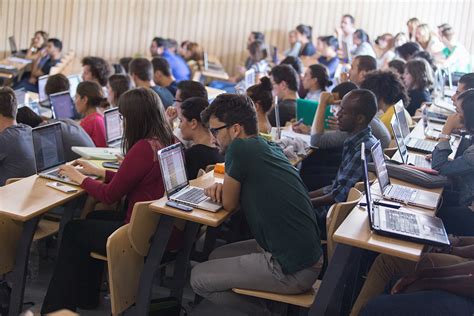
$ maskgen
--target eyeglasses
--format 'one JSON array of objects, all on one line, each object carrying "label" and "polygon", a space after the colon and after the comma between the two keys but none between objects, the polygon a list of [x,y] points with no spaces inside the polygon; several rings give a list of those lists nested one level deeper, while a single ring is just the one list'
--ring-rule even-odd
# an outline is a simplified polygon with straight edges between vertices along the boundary
[{"label": "eyeglasses", "polygon": [[223,129],[228,127],[228,125],[226,125],[216,128],[210,128],[210,131],[213,136],[216,137],[217,134],[219,130]]}]

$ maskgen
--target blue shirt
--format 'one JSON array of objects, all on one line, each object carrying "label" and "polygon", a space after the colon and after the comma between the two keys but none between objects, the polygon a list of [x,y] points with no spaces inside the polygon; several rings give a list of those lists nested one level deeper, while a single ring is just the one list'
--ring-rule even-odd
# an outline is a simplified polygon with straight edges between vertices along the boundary
[{"label": "blue shirt", "polygon": [[174,104],[174,97],[168,89],[156,85],[150,88],[155,92],[156,93],[157,93],[161,100],[165,109]]},{"label": "blue shirt", "polygon": [[330,78],[334,78],[334,76],[340,61],[338,57],[335,57],[329,60],[328,60],[324,57],[322,56],[318,58],[318,62],[323,65],[327,67],[329,72],[329,76]]},{"label": "blue shirt", "polygon": [[177,82],[184,80],[189,80],[190,78],[191,73],[189,68],[184,60],[179,56],[170,52],[166,49],[161,56],[166,59],[168,62],[170,66],[173,75]]}]

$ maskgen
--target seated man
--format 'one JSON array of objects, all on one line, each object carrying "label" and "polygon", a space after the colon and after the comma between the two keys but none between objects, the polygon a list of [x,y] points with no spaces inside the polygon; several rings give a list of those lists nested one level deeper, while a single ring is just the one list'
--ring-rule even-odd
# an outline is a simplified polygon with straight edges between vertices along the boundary
[{"label": "seated man", "polygon": [[177,82],[184,80],[189,80],[191,75],[191,71],[182,57],[176,54],[169,50],[170,44],[167,40],[159,37],[155,37],[152,41],[150,48],[150,50],[152,57],[159,56],[165,58],[168,62],[172,71],[172,73]]},{"label": "seated man", "polygon": [[156,84],[161,87],[168,89],[173,96],[177,95],[176,94],[177,86],[177,82],[173,76],[171,72],[170,66],[168,62],[165,58],[161,57],[155,57],[152,59],[153,73],[154,71],[153,79]]},{"label": "seated man", "polygon": [[[296,117],[296,100],[298,96],[297,92],[299,88],[299,77],[295,70],[290,65],[284,64],[273,67],[270,73],[270,76],[273,87],[273,95],[278,97],[278,101],[280,124],[282,127]],[[274,128],[276,125],[275,110],[274,106],[267,115],[271,124]]]},{"label": "seated man", "polygon": [[17,101],[14,91],[10,88],[5,87],[0,89],[0,186],[3,186],[8,178],[25,177],[35,174],[36,170],[32,138],[31,127],[21,124],[17,124],[16,118],[17,112]]},{"label": "seated man", "polygon": [[102,87],[106,96],[107,94],[107,89],[106,87],[111,71],[109,64],[103,58],[97,57],[89,56],[82,59],[83,73],[81,78],[85,81],[93,81],[97,83]]},{"label": "seated man", "polygon": [[265,301],[233,293],[232,287],[289,294],[301,293],[310,289],[320,273],[322,262],[322,251],[316,219],[305,187],[297,171],[290,163],[279,146],[258,136],[255,108],[250,98],[244,95],[222,94],[216,98],[202,114],[203,121],[207,122],[221,152],[225,154],[225,166],[226,172],[223,184],[217,183],[206,189],[206,194],[216,201],[222,203],[226,211],[233,211],[240,207],[245,214],[247,221],[255,239],[231,244],[218,248],[211,253],[209,261],[199,264],[192,270],[191,283],[194,292],[218,305],[224,305],[249,315],[253,315],[268,312]]},{"label": "seated man", "polygon": [[[333,184],[309,193],[313,205],[317,214],[318,222],[323,238],[325,237],[327,212],[332,204],[346,201],[349,191],[356,183],[362,179],[363,173],[362,163],[360,150],[362,141],[367,149],[371,148],[377,140],[372,134],[369,124],[377,112],[377,104],[375,96],[371,91],[363,89],[358,89],[350,92],[342,99],[339,110],[337,114],[338,125],[340,130],[348,133],[348,136],[344,142],[342,157],[342,161]],[[370,160],[370,154],[368,154],[366,159]]]},{"label": "seated man", "polygon": [[349,80],[354,83],[359,87],[365,78],[368,73],[377,69],[377,63],[375,59],[371,56],[364,55],[360,55],[353,58],[349,72]]},{"label": "seated man", "polygon": [[156,93],[157,93],[161,100],[165,109],[173,104],[173,96],[169,90],[165,88],[159,86],[154,83],[153,78],[153,69],[152,65],[150,61],[144,58],[135,58],[130,62],[129,69],[129,73],[131,77],[134,82],[136,87],[142,87],[152,89]]}]

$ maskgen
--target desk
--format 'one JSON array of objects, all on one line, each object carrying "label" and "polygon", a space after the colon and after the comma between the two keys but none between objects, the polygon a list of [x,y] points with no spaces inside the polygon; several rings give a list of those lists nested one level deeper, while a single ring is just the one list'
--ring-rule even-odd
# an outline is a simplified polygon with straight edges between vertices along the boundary
[{"label": "desk", "polygon": [[[186,224],[184,232],[185,238],[183,247],[179,252],[176,261],[173,280],[174,284],[170,294],[181,302],[183,288],[186,281],[187,270],[190,254],[200,225],[206,225],[212,227],[217,227],[223,223],[232,213],[222,209],[214,213],[198,209],[194,209],[190,212],[185,212],[166,206],[167,198],[163,197],[150,205],[150,209],[155,212],[161,214],[160,220],[151,241],[150,247],[139,282],[139,289],[137,295],[136,305],[126,312],[127,315],[148,315],[151,292],[154,276],[161,262],[172,230],[173,224],[176,218],[186,220]],[[203,176],[191,181],[191,185],[203,188],[208,186],[216,182],[223,182],[223,175],[216,174],[212,171]]]},{"label": "desk", "polygon": [[2,69],[0,69],[0,77],[11,79],[16,76],[21,75],[28,65],[29,66],[31,63],[31,59],[28,63],[26,58],[24,63],[19,61],[23,60],[12,56],[10,56],[0,61],[0,65],[5,66],[10,66],[16,68],[17,72],[18,73],[14,74],[7,72]]}]

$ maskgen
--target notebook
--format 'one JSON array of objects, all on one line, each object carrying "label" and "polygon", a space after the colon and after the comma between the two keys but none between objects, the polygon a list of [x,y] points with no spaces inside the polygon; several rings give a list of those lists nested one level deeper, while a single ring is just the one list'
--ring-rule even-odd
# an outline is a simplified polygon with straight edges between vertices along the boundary
[{"label": "notebook", "polygon": [[[309,100],[301,99],[297,99],[296,102],[297,103],[296,108],[296,112],[297,120],[303,119],[303,123],[308,126],[312,125],[315,118],[316,111],[319,104],[318,102]],[[325,112],[325,120],[324,129],[328,129],[329,127],[327,123],[327,119],[334,116],[331,111],[331,107],[328,105]]]}]

